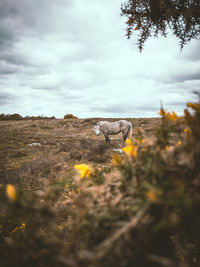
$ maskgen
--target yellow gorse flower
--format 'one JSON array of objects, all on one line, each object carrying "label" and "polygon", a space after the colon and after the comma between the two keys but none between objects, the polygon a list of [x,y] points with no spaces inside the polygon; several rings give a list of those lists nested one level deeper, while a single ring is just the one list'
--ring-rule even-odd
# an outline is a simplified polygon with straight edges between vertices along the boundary
[{"label": "yellow gorse flower", "polygon": [[163,108],[161,108],[159,114],[163,117],[167,116],[166,115],[166,113]]},{"label": "yellow gorse flower", "polygon": [[132,143],[131,139],[127,138],[125,142],[127,146],[128,145],[131,145]]},{"label": "yellow gorse flower", "polygon": [[168,117],[168,118],[173,121],[177,121],[178,117],[175,113],[174,111],[170,114],[169,112]]},{"label": "yellow gorse flower", "polygon": [[61,231],[63,228],[63,226],[59,225],[57,225],[57,229]]},{"label": "yellow gorse flower", "polygon": [[16,192],[14,186],[10,184],[7,184],[6,187],[6,191],[7,197],[10,199],[8,200],[15,201],[16,199]]},{"label": "yellow gorse flower", "polygon": [[192,103],[188,102],[187,105],[187,107],[191,108],[195,110],[200,110],[200,104],[198,103]]},{"label": "yellow gorse flower", "polygon": [[25,228],[26,224],[25,226],[25,223],[23,223],[19,226],[18,226],[12,230],[13,233],[21,229]]},{"label": "yellow gorse flower", "polygon": [[80,177],[81,179],[85,177],[89,178],[90,174],[91,174],[91,170],[89,165],[85,164],[81,164],[77,165],[78,164],[74,165],[74,168],[78,170],[80,174]]},{"label": "yellow gorse flower", "polygon": [[113,154],[112,157],[112,163],[114,166],[118,166],[119,165],[121,161],[121,157],[119,155],[115,154]]},{"label": "yellow gorse flower", "polygon": [[145,139],[136,139],[136,143],[140,145],[144,144],[145,143]]},{"label": "yellow gorse flower", "polygon": [[156,192],[154,192],[151,190],[150,190],[146,192],[146,197],[150,202],[155,203],[159,200],[157,198],[155,193]]},{"label": "yellow gorse flower", "polygon": [[174,111],[171,112],[173,113],[167,112],[165,112],[163,108],[161,108],[159,113],[164,119],[168,119],[173,121],[177,121],[178,117]]},{"label": "yellow gorse flower", "polygon": [[126,142],[126,146],[122,148],[122,150],[127,156],[131,156],[136,157],[137,155],[137,148],[133,145],[131,140],[129,139],[127,139]]}]

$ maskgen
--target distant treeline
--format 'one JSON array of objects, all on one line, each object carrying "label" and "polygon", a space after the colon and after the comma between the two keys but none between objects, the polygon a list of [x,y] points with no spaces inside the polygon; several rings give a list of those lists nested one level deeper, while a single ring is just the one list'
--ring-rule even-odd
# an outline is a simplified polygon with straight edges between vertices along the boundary
[{"label": "distant treeline", "polygon": [[23,117],[19,114],[0,114],[0,118],[1,122],[3,120],[45,120],[43,119],[47,120],[48,118],[48,120],[55,119],[55,116],[50,117],[40,116],[27,116]]}]

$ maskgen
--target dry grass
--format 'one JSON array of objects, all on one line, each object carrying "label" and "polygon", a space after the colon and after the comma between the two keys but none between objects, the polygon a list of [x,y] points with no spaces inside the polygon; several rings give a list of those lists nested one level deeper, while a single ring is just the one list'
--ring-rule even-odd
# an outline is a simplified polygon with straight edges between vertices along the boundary
[{"label": "dry grass", "polygon": [[[199,104],[188,104],[196,111],[193,115],[185,109],[185,117],[171,120],[166,113],[161,119],[129,119],[133,125],[135,141],[126,145],[126,149],[122,155],[115,153],[111,160],[112,149],[124,146],[121,136],[117,135],[111,138],[112,145],[108,147],[105,143],[104,137],[97,138],[92,129],[93,124],[98,119],[84,119],[28,121],[8,121],[0,122],[1,154],[1,184],[11,183],[17,187],[15,199],[8,195],[15,193],[14,187],[6,196],[7,186],[0,185],[0,238],[1,262],[5,267],[9,267],[15,264],[23,267],[30,266],[52,267],[85,266],[146,266],[150,267],[173,266],[199,266],[199,224],[200,220],[199,211],[200,203],[199,190],[200,186],[199,165],[200,138],[199,131]],[[74,164],[82,173],[81,177],[74,169]],[[8,251],[13,256],[8,258]],[[155,136],[151,138],[156,127]]]},{"label": "dry grass", "polygon": [[[10,173],[31,163],[46,157],[50,154],[55,156],[55,163],[59,156],[62,157],[72,166],[74,162],[81,161],[100,164],[105,163],[109,164],[113,148],[118,148],[123,146],[123,142],[120,134],[111,137],[112,148],[106,146],[103,134],[99,137],[96,136],[92,128],[97,119],[74,119],[66,120],[58,119],[46,120],[40,120],[0,121],[0,183],[7,183],[11,177]],[[133,125],[133,135],[136,135],[137,129],[140,128],[144,131],[146,136],[152,136],[155,128],[161,120],[159,119],[129,119]]]}]

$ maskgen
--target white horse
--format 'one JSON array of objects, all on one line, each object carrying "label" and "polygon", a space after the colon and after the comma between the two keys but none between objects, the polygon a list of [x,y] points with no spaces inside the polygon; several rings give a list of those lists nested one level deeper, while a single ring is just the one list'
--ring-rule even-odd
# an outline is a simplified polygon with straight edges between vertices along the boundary
[{"label": "white horse", "polygon": [[115,122],[101,121],[95,123],[94,129],[96,133],[96,135],[100,136],[100,131],[104,134],[106,141],[106,143],[110,144],[109,134],[110,135],[114,135],[119,133],[122,132],[123,140],[125,141],[129,133],[130,137],[131,140],[132,136],[132,124],[129,122],[125,120],[120,120]]}]

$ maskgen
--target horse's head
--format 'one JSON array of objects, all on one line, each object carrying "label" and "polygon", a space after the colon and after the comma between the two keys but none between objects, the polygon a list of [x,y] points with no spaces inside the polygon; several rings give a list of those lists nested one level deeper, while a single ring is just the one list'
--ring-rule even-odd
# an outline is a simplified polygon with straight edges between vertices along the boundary
[{"label": "horse's head", "polygon": [[95,131],[97,136],[101,135],[100,134],[100,122],[96,122],[98,123],[95,123],[94,127],[94,131]]}]

